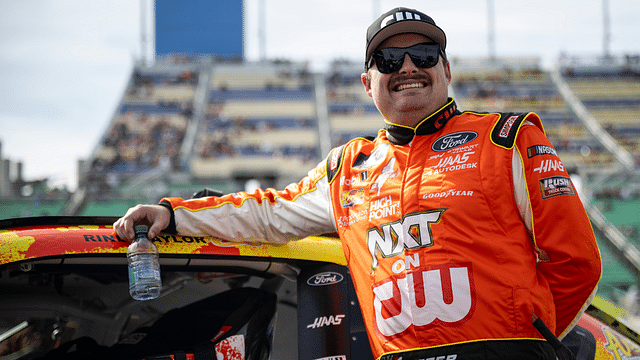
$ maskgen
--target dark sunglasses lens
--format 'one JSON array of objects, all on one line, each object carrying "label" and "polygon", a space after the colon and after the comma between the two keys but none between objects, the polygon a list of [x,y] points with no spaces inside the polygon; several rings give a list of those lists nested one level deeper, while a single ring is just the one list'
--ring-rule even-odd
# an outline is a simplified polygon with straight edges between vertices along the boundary
[{"label": "dark sunglasses lens", "polygon": [[424,44],[420,44],[410,48],[409,48],[407,52],[415,65],[421,68],[429,68],[434,66],[437,64],[439,57],[439,46],[428,45]]},{"label": "dark sunglasses lens", "polygon": [[373,53],[372,58],[375,61],[379,71],[386,74],[392,73],[401,70],[404,60],[404,55],[408,53],[415,66],[422,68],[427,68],[435,66],[437,64],[439,57],[439,44],[418,44],[407,48],[387,48],[379,50]]},{"label": "dark sunglasses lens", "polygon": [[395,72],[399,70],[402,66],[404,61],[404,53],[401,54],[394,49],[390,48],[386,48],[375,52],[373,56],[379,71],[386,74]]}]

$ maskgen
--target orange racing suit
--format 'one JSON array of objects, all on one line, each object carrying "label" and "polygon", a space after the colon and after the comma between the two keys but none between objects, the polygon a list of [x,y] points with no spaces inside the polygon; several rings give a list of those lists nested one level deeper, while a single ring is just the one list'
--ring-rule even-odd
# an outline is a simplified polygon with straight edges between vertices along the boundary
[{"label": "orange racing suit", "polygon": [[271,189],[191,200],[165,198],[162,202],[173,210],[172,225],[181,234],[207,234],[231,240],[277,242],[293,240],[314,234],[335,232],[339,234],[361,307],[374,356],[487,340],[543,340],[532,324],[532,316],[540,317],[559,338],[572,328],[594,295],[601,272],[600,256],[589,220],[567,171],[544,134],[540,120],[535,113],[478,113],[458,111],[452,98],[445,106],[422,122],[415,129],[388,123],[375,139],[359,138],[332,150],[328,157],[299,182],[278,191]]}]

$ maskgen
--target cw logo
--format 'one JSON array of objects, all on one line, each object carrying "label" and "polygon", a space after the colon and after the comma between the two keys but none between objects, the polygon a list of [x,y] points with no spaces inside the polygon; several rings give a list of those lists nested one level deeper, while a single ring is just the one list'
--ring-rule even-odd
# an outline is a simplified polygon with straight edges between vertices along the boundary
[{"label": "cw logo", "polygon": [[381,225],[381,231],[376,227],[367,230],[367,242],[368,248],[372,257],[372,266],[371,273],[373,274],[378,265],[376,253],[379,251],[384,258],[392,257],[404,253],[405,249],[414,249],[423,247],[427,247],[432,245],[431,225],[439,222],[446,209],[438,209],[430,211],[414,213],[408,214],[401,220]]},{"label": "cw logo", "polygon": [[449,264],[435,267],[417,269],[409,273],[404,277],[391,278],[373,286],[374,300],[375,323],[377,332],[384,337],[390,339],[400,336],[412,326],[421,328],[425,328],[433,325],[444,324],[449,327],[460,325],[468,320],[474,313],[476,301],[474,280],[470,264]]}]

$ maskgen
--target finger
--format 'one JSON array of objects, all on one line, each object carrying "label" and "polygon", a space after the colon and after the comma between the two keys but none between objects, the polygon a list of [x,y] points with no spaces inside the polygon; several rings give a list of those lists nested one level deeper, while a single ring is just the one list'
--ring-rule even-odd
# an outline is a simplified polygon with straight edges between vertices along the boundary
[{"label": "finger", "polygon": [[149,239],[152,239],[160,233],[164,229],[167,227],[170,220],[170,215],[164,213],[169,211],[161,207],[160,207],[155,209],[157,212],[155,214],[154,221],[150,223],[149,230],[149,234],[148,232]]},{"label": "finger", "polygon": [[122,218],[120,218],[114,222],[113,227],[114,230],[117,236],[122,239],[124,238],[124,234],[122,232]]},{"label": "finger", "polygon": [[119,219],[116,223],[116,231],[120,237],[126,240],[132,240],[135,236],[133,228],[136,220],[137,219],[136,212],[130,209],[125,216]]},{"label": "finger", "polygon": [[163,228],[159,223],[160,222],[155,222],[149,229],[148,236],[149,240],[153,239],[154,238],[161,232]]},{"label": "finger", "polygon": [[134,227],[134,223],[132,219],[130,218],[126,218],[123,222],[122,230],[123,234],[127,240],[133,240],[135,236]]}]

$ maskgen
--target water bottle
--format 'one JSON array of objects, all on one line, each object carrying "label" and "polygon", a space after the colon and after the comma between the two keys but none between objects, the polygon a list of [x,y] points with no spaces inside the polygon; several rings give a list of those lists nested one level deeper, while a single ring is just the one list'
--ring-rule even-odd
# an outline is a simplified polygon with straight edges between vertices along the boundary
[{"label": "water bottle", "polygon": [[159,261],[159,254],[156,247],[148,238],[148,227],[145,225],[138,225],[134,227],[135,234],[135,238],[127,250],[129,278],[129,292],[133,299],[138,300],[148,300],[156,298],[160,295],[161,289],[161,281]]}]

